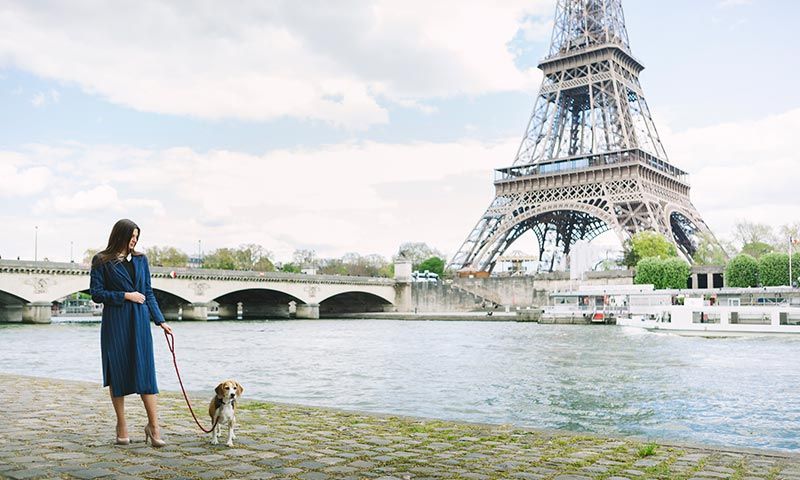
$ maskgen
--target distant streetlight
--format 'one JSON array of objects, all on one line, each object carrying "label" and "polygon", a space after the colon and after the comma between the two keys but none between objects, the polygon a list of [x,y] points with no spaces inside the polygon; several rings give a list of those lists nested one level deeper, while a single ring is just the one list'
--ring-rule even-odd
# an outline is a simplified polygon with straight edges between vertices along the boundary
[{"label": "distant streetlight", "polygon": [[798,242],[798,239],[794,238],[791,235],[789,238],[789,286],[792,287],[794,286],[794,281],[792,273],[792,262],[793,248],[794,244]]},{"label": "distant streetlight", "polygon": [[35,226],[35,252],[34,261],[37,261],[38,259],[38,226]]},{"label": "distant streetlight", "polygon": [[74,262],[73,253],[73,241],[70,241],[70,262],[72,263]]}]

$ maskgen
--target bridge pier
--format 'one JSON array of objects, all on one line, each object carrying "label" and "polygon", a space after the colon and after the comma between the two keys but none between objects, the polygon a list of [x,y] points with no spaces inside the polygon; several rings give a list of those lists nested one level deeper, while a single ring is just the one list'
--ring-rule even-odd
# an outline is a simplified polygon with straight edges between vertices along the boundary
[{"label": "bridge pier", "polygon": [[207,303],[194,303],[182,306],[182,312],[181,319],[189,321],[208,321],[208,309],[210,305]]},{"label": "bridge pier", "polygon": [[238,302],[233,304],[220,304],[218,308],[218,317],[221,319],[238,319],[238,310],[239,306]]},{"label": "bridge pier", "polygon": [[8,305],[0,306],[0,322],[14,323],[18,323],[23,321],[23,307],[22,303],[17,305]]},{"label": "bridge pier", "polygon": [[289,305],[260,304],[254,303],[243,303],[242,308],[242,318],[247,319],[284,318],[289,318]]},{"label": "bridge pier", "polygon": [[159,307],[166,321],[170,321],[179,320],[180,316],[180,305],[160,305],[159,303]]},{"label": "bridge pier", "polygon": [[52,302],[32,302],[23,306],[22,313],[22,321],[25,323],[34,323],[47,324],[51,323]]},{"label": "bridge pier", "polygon": [[411,281],[412,265],[411,261],[404,259],[395,261],[395,302],[393,307],[395,312],[410,312],[414,311],[413,302]]},{"label": "bridge pier", "polygon": [[394,309],[388,311],[405,312],[410,312],[415,311],[414,302],[411,283],[402,283],[398,282],[395,286],[395,305],[386,307],[391,307]]},{"label": "bridge pier", "polygon": [[300,319],[319,319],[319,304],[297,304],[296,307],[296,311],[295,318]]}]

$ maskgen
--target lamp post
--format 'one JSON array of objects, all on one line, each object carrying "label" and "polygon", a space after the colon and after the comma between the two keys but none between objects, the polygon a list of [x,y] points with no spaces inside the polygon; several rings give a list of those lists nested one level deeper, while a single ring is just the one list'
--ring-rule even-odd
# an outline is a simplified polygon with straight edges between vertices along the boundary
[{"label": "lamp post", "polygon": [[73,241],[70,241],[70,262],[72,263],[74,262],[73,251]]},{"label": "lamp post", "polygon": [[790,235],[789,240],[789,286],[791,287],[793,286],[792,267],[792,262],[793,244],[795,240]]},{"label": "lamp post", "polygon": [[35,226],[35,250],[34,261],[38,261],[38,226]]}]

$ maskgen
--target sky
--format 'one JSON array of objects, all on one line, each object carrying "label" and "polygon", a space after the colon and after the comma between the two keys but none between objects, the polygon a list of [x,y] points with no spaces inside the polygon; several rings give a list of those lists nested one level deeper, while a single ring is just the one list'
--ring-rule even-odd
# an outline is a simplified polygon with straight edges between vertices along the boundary
[{"label": "sky", "polygon": [[[221,2],[33,2],[0,0],[0,257],[9,258],[81,261],[85,249],[103,249],[114,221],[129,217],[141,227],[140,247],[173,246],[191,254],[256,242],[272,252],[276,261],[289,261],[295,249],[314,249],[320,257],[338,257],[349,252],[393,256],[402,242],[424,242],[452,257],[493,198],[493,170],[512,163],[529,118],[542,76],[536,67],[548,49],[556,0],[436,0],[396,0]],[[800,3],[793,0],[623,0],[632,53],[647,67],[639,77],[670,161],[691,175],[692,201],[716,235],[727,239],[738,220],[756,221],[776,226],[800,221],[797,181],[800,159],[794,140],[800,130],[800,47],[794,36]],[[524,238],[510,248],[533,252],[533,242]]]}]

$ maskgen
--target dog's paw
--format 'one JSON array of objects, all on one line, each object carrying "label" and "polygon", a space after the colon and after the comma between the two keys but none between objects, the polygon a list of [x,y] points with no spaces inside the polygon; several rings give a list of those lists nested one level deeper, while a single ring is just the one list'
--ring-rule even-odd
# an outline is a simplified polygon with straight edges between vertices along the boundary
[{"label": "dog's paw", "polygon": [[234,446],[233,441],[229,441],[225,444],[229,447],[233,447]]},{"label": "dog's paw", "polygon": [[216,445],[220,442],[215,438],[214,437],[211,441],[212,446],[213,445]]}]

